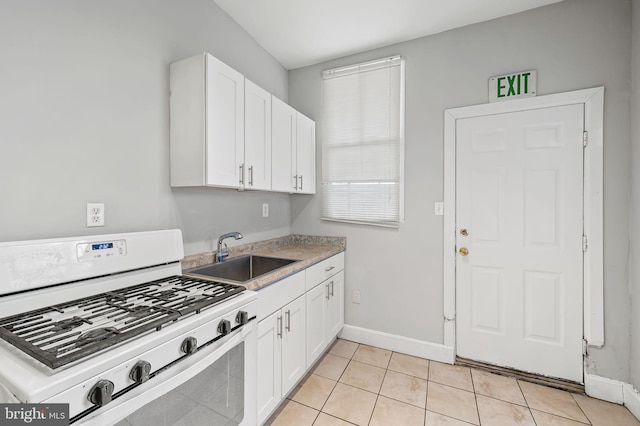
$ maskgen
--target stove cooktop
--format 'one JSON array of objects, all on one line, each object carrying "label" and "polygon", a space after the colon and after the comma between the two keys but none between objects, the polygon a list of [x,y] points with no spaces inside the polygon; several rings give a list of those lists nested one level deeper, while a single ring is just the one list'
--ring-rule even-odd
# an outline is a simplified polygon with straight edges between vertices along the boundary
[{"label": "stove cooktop", "polygon": [[244,291],[245,287],[181,276],[173,276],[124,288],[0,319],[0,337],[49,367],[55,369],[147,332],[159,331],[172,323],[188,316],[196,314]]}]

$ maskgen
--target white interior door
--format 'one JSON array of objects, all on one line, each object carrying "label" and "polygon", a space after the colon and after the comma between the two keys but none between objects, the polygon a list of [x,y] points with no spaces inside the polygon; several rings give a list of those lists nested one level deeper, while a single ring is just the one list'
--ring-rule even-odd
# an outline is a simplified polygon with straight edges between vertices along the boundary
[{"label": "white interior door", "polygon": [[583,329],[583,153],[584,106],[579,104],[461,119],[456,122],[456,295],[457,356],[583,383],[582,347]]}]

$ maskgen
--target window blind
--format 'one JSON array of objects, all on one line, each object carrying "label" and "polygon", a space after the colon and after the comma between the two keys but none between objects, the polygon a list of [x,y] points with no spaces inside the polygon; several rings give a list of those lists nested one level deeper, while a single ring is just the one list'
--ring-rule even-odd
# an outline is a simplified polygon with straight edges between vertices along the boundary
[{"label": "window blind", "polygon": [[323,72],[323,107],[322,172],[323,219],[376,225],[397,227],[403,218],[404,190],[404,62],[397,56]]}]

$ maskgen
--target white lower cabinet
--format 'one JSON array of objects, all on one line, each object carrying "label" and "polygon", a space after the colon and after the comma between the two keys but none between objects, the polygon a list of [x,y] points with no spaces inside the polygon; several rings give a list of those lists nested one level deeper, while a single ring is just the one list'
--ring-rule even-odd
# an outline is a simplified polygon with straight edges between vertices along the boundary
[{"label": "white lower cabinet", "polygon": [[258,386],[257,390],[258,410],[258,418],[260,422],[264,421],[271,412],[278,406],[282,399],[306,373],[305,324],[306,319],[305,310],[305,297],[301,296],[258,323]]},{"label": "white lower cabinet", "polygon": [[323,352],[327,344],[327,323],[325,319],[327,315],[327,298],[330,292],[321,284],[307,292],[306,297],[307,326],[306,347],[307,358],[311,362],[319,357]]},{"label": "white lower cabinet", "polygon": [[333,340],[341,330],[344,324],[344,272],[340,271],[333,276],[310,290],[306,293],[307,315],[307,326],[306,347],[307,365],[310,366],[322,355],[327,347]]},{"label": "white lower cabinet", "polygon": [[282,396],[281,392],[282,374],[280,329],[281,323],[281,311],[277,311],[267,318],[259,322],[258,329],[258,343],[257,350],[258,356],[257,369],[258,373],[257,384],[258,418],[260,423],[279,405]]},{"label": "white lower cabinet", "polygon": [[282,394],[284,397],[304,375],[306,371],[305,321],[306,323],[305,300],[303,295],[282,309],[282,369]]},{"label": "white lower cabinet", "polygon": [[259,321],[258,328],[258,362],[257,399],[258,419],[260,424],[266,420],[296,383],[306,374],[306,327],[305,294],[306,289],[305,272],[301,271],[259,291],[258,314]]},{"label": "white lower cabinet", "polygon": [[305,270],[288,277],[259,291],[258,317],[260,321],[258,327],[258,369],[257,388],[258,424],[264,423],[325,350],[344,326],[344,254],[340,253]]},{"label": "white lower cabinet", "polygon": [[329,279],[330,297],[327,302],[327,328],[327,343],[331,343],[344,326],[344,271],[340,271],[333,277]]}]

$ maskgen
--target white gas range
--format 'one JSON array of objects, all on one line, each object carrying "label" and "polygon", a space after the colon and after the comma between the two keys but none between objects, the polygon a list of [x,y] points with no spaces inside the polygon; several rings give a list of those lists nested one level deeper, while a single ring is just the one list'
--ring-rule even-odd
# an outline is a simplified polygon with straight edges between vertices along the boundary
[{"label": "white gas range", "polygon": [[256,347],[255,293],[238,286],[182,276],[179,260],[183,258],[182,237],[179,230],[161,231],[4,243],[0,245],[0,403],[67,403],[72,424],[135,425],[198,424],[198,418],[211,425],[253,425],[256,421],[255,407]]}]

